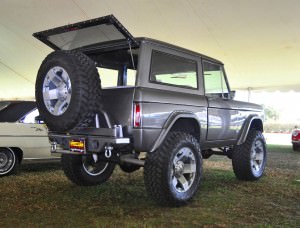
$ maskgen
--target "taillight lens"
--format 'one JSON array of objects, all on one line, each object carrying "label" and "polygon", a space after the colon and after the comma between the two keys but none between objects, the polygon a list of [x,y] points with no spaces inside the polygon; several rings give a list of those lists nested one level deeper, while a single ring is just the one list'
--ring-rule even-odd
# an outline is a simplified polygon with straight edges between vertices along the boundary
[{"label": "taillight lens", "polygon": [[134,127],[140,127],[141,125],[141,105],[137,103],[135,104],[134,105],[134,110],[133,123]]}]

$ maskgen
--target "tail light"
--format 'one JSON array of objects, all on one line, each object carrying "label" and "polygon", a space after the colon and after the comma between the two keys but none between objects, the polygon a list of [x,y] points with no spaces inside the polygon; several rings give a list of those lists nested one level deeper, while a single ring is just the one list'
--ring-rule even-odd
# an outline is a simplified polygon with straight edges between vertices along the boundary
[{"label": "tail light", "polygon": [[141,125],[141,105],[139,103],[135,103],[134,106],[133,119],[133,123],[134,127],[140,127]]}]

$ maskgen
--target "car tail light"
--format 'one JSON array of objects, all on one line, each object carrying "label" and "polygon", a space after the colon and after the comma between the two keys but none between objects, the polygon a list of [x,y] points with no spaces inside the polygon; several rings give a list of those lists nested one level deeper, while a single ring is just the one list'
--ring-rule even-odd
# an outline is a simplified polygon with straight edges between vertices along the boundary
[{"label": "car tail light", "polygon": [[135,103],[134,106],[133,119],[133,123],[134,127],[140,127],[141,125],[141,105],[139,103]]}]

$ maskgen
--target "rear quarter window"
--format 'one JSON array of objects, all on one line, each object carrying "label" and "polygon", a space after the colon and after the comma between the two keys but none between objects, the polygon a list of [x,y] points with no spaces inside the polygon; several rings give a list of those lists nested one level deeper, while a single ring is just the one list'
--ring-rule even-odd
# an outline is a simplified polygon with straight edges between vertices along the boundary
[{"label": "rear quarter window", "polygon": [[151,63],[150,78],[150,82],[155,83],[168,85],[172,86],[188,88],[193,89],[198,89],[197,72],[197,64],[195,61],[174,55],[169,54],[157,51],[152,51]]}]

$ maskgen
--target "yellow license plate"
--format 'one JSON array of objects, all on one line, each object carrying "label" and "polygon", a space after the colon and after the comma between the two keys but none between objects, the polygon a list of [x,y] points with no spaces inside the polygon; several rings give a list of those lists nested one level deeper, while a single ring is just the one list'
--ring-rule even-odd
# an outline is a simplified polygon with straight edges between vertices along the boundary
[{"label": "yellow license plate", "polygon": [[85,140],[83,139],[73,139],[69,141],[69,147],[71,152],[81,153],[85,153]]}]

